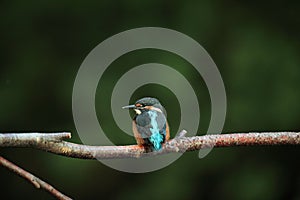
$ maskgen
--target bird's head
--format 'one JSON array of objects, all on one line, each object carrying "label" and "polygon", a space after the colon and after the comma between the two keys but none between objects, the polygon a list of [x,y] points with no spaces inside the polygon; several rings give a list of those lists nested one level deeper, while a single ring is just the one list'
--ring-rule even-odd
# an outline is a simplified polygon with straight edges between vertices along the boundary
[{"label": "bird's head", "polygon": [[138,115],[145,111],[154,110],[160,112],[164,112],[163,106],[160,103],[156,98],[149,97],[145,97],[145,98],[140,99],[135,102],[135,104],[122,107],[124,109],[134,109],[134,110]]}]

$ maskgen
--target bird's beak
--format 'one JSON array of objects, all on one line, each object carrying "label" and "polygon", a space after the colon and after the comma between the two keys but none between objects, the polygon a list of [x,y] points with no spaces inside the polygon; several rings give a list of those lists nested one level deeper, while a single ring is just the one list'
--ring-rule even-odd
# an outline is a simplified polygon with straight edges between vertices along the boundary
[{"label": "bird's beak", "polygon": [[132,109],[137,107],[134,105],[129,105],[127,106],[123,106],[122,109]]}]

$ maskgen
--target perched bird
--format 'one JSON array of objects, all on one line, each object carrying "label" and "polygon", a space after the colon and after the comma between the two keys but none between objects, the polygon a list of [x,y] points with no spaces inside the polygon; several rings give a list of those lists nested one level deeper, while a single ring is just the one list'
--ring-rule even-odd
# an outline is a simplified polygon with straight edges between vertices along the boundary
[{"label": "perched bird", "polygon": [[138,145],[145,147],[148,151],[148,149],[153,150],[159,150],[162,148],[162,144],[170,138],[169,128],[164,108],[156,98],[146,97],[136,101],[135,105],[130,105],[122,107],[124,109],[134,109],[136,114],[133,120],[132,125],[134,135]]}]

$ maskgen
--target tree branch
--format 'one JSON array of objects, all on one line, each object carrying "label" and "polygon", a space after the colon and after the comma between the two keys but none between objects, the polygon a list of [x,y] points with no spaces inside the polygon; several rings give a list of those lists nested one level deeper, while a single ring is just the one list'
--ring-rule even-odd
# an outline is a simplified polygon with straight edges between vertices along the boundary
[{"label": "tree branch", "polygon": [[72,199],[63,194],[54,188],[54,187],[47,183],[30,173],[19,167],[13,163],[0,156],[0,165],[1,165],[7,168],[20,176],[24,178],[30,182],[37,188],[42,188],[49,192],[51,194],[58,199],[65,200],[70,200]]},{"label": "tree branch", "polygon": [[[189,137],[185,137],[187,131],[183,130],[173,139],[169,141],[164,145],[162,150],[147,153],[145,149],[136,145],[118,146],[94,146],[84,145],[63,141],[63,139],[71,138],[71,133],[10,133],[0,134],[0,147],[26,147],[38,149],[64,156],[85,159],[106,159],[129,158],[136,158],[169,153],[191,151],[203,149],[207,148],[220,147],[247,146],[278,145],[300,145],[300,132],[275,132],[253,133],[239,133],[231,134],[209,135]],[[50,185],[0,156],[0,164],[31,182],[35,187],[45,189],[54,196],[59,199],[70,199],[70,198],[61,193]]]},{"label": "tree branch", "polygon": [[118,146],[94,146],[84,145],[63,141],[61,140],[63,139],[72,137],[70,133],[18,133],[0,134],[0,147],[27,147],[34,148],[69,157],[85,159],[106,159],[129,158],[136,158],[169,153],[191,151],[203,149],[207,148],[220,147],[247,146],[279,145],[300,145],[300,132],[274,132],[252,133],[239,133],[231,134],[209,135],[189,137],[185,137],[185,131],[182,131],[179,136],[169,141],[164,145],[162,150],[148,153],[143,148],[136,145]]}]

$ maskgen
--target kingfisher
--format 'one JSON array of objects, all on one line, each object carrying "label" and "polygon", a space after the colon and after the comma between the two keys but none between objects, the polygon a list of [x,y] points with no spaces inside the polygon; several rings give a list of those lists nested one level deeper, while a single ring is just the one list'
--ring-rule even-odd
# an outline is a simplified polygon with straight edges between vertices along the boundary
[{"label": "kingfisher", "polygon": [[143,147],[147,150],[153,150],[157,151],[161,149],[163,144],[164,143],[169,140],[170,136],[169,130],[169,126],[166,118],[166,114],[165,110],[161,104],[156,98],[148,97],[144,97],[144,98],[137,100],[135,104],[122,107],[124,109],[134,109],[136,114],[133,119],[132,124],[132,128],[136,141],[139,146]]}]

